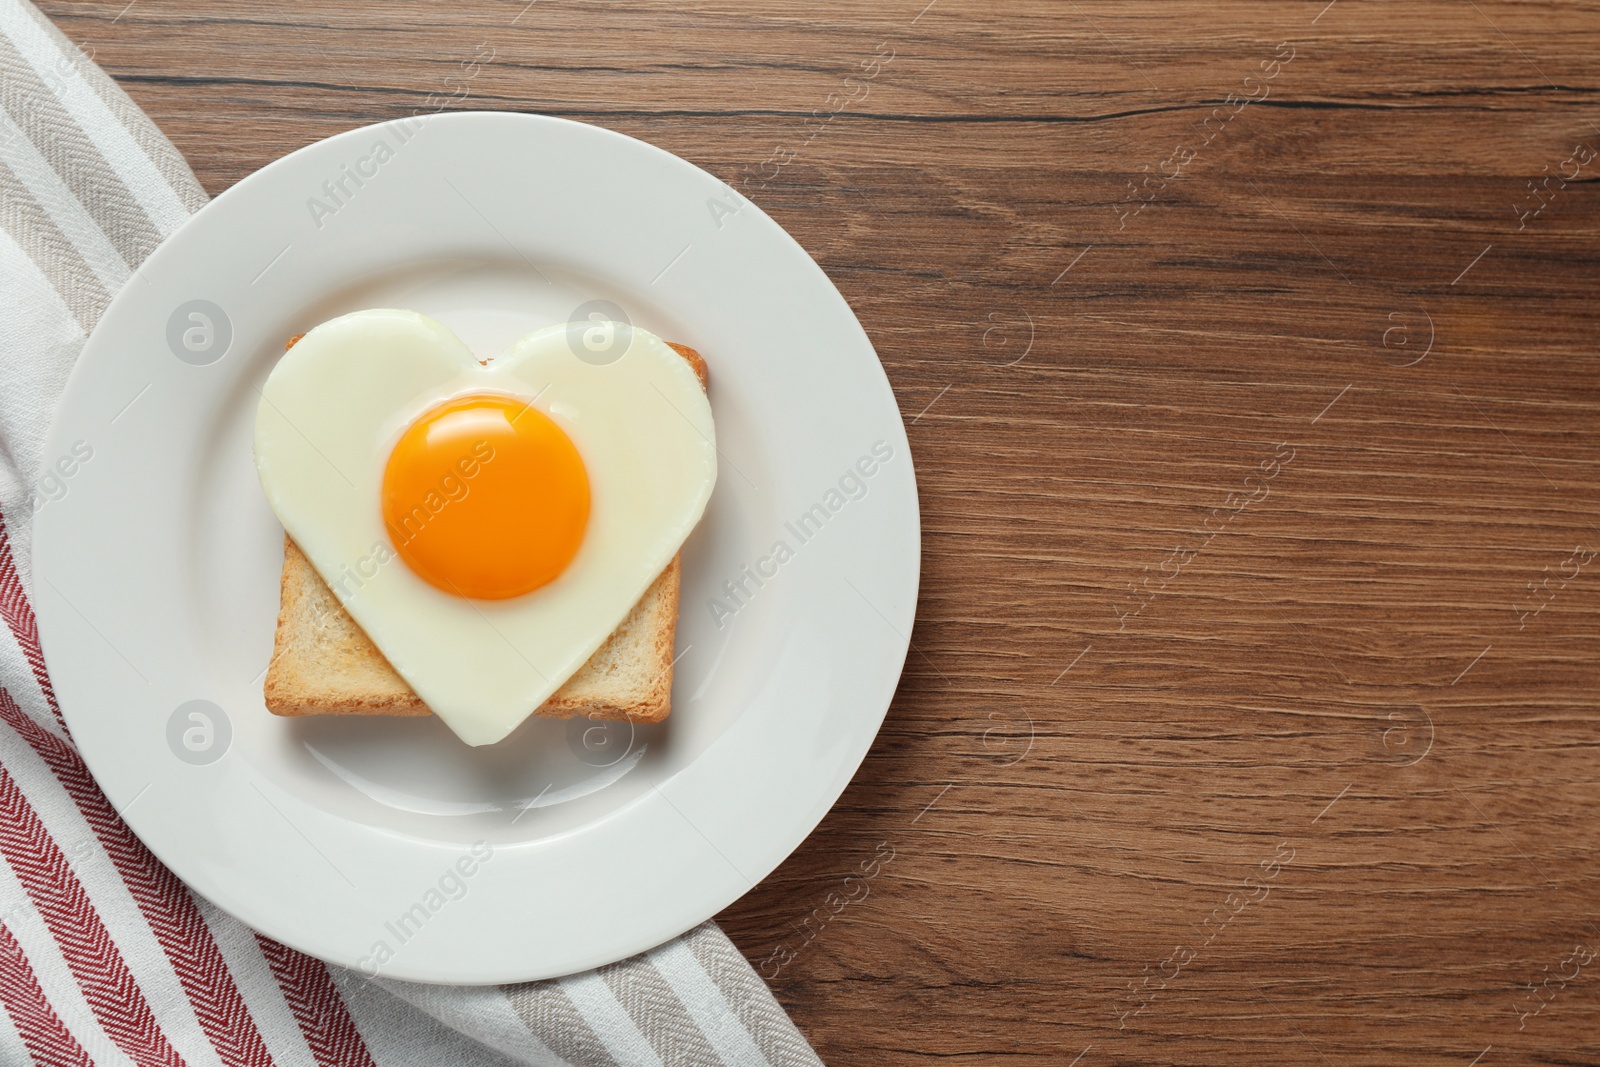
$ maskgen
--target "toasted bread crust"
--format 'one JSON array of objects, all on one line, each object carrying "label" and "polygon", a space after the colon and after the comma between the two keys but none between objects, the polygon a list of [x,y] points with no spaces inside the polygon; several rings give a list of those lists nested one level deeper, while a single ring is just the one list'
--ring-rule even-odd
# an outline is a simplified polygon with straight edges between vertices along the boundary
[{"label": "toasted bread crust", "polygon": [[688,346],[667,341],[668,346],[686,360],[694,371],[703,389],[709,389],[709,370],[708,365],[698,351]]}]

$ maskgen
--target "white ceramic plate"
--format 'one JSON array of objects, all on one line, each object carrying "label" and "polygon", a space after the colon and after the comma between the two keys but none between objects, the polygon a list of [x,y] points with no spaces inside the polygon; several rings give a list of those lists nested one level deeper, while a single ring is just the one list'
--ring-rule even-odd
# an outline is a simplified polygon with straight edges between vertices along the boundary
[{"label": "white ceramic plate", "polygon": [[[904,663],[919,581],[919,521],[912,462],[896,403],[866,335],[829,279],[777,224],[719,180],[662,150],[601,128],[536,116],[477,112],[408,120],[347,132],[278,160],[217,198],[155,251],[101,319],[69,383],[46,449],[72,471],[37,516],[35,587],[47,660],[69,725],[99,783],[141,838],[189,885],[255,929],[323,959],[400,979],[458,983],[504,982],[561,975],[624,958],[684,932],[745,893],[788,855],[820,821],[855,771],[879,728]],[[531,721],[499,745],[468,749],[433,719],[278,719],[265,711],[261,689],[278,602],[282,531],[262,496],[250,456],[257,391],[290,336],[336,314],[373,305],[412,308],[448,323],[482,356],[492,356],[530,329],[578,318],[589,300],[611,300],[637,324],[702,350],[710,363],[722,472],[707,515],[686,546],[673,715],[659,728]]]}]

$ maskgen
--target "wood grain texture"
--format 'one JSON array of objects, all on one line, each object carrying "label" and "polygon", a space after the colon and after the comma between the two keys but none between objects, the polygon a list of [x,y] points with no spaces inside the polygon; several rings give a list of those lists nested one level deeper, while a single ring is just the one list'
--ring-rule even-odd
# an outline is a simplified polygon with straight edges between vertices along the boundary
[{"label": "wood grain texture", "polygon": [[872,335],[909,425],[925,519],[923,588],[909,665],[882,734],[841,802],[790,861],[720,918],[830,1064],[1009,1063],[1567,1064],[1600,1062],[1600,771],[1600,510],[1597,345],[1600,7],[1592,3],[1431,0],[893,3],[664,0],[646,3],[137,0],[42,3],[176,141],[212,194],[286,152],[344,129],[431,108],[481,43],[495,53],[449,107],[531,110],[593,121],[660,144],[744,189],[819,259]]}]

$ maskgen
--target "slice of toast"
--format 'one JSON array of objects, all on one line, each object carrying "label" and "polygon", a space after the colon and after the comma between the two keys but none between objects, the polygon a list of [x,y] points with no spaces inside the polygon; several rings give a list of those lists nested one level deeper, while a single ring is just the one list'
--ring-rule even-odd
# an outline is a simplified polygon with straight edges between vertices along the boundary
[{"label": "slice of toast", "polygon": [[[296,544],[286,534],[274,652],[263,687],[268,710],[283,717],[326,714],[422,716],[432,713],[347,612]],[[674,645],[679,604],[680,557],[676,555],[617,628],[583,666],[534,712],[539,716],[657,723],[669,715]],[[671,345],[694,369],[704,388],[709,380],[705,360],[690,347]]]},{"label": "slice of toast", "polygon": [[[431,712],[345,610],[297,545],[286,535],[280,602],[273,656],[264,685],[267,708],[277,715],[347,714],[421,716]],[[673,652],[679,600],[680,564],[676,556],[589,660],[536,711],[537,715],[559,718],[583,717],[649,723],[659,722],[669,714]]]}]

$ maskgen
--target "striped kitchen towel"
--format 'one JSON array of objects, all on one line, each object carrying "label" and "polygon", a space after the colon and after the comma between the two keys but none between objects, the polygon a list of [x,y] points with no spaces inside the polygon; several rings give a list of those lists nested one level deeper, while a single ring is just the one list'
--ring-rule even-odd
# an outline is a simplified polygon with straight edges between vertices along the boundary
[{"label": "striped kitchen towel", "polygon": [[569,978],[510,987],[439,988],[371,978],[317,961],[252,932],[192,893],[133,836],[90,777],[61,718],[39,643],[30,598],[31,517],[46,428],[67,376],[97,318],[142,259],[207,198],[178,152],[119,88],[26,0],[0,0],[0,444],[0,831],[0,1063],[332,1067],[548,1064],[820,1065],[820,1061],[743,957],[712,922],[637,958]]}]

